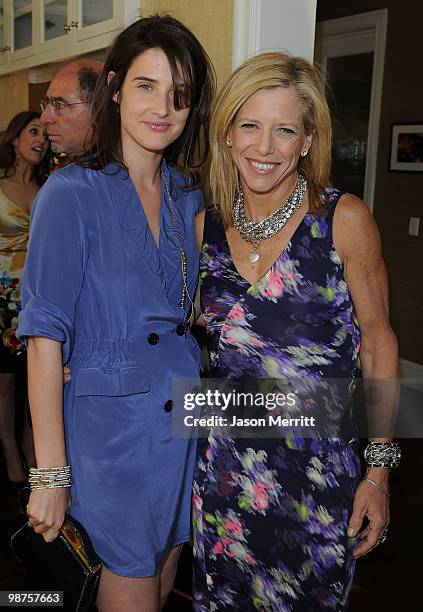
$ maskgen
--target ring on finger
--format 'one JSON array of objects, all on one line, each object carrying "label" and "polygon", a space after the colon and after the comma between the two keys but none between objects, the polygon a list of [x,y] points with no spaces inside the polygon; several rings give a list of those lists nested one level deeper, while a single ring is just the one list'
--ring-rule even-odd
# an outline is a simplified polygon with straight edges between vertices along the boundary
[{"label": "ring on finger", "polygon": [[388,538],[388,528],[386,527],[381,533],[379,537],[378,538],[377,545],[383,544]]}]

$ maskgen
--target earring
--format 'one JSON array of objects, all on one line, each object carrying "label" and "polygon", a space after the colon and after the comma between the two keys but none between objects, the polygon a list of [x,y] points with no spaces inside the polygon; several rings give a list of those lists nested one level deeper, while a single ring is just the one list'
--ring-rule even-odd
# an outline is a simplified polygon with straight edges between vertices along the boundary
[{"label": "earring", "polygon": [[308,152],[308,150],[303,150],[301,153],[301,157],[303,157],[303,158],[307,156]]},{"label": "earring", "polygon": [[226,143],[228,147],[231,147],[232,146],[232,142],[230,138],[229,137],[226,139]]}]

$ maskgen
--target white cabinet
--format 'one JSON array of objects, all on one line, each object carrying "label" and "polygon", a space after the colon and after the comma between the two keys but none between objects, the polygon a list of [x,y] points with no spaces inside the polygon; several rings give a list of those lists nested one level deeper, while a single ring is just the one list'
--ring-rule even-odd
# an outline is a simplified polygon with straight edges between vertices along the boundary
[{"label": "white cabinet", "polygon": [[39,52],[46,52],[65,47],[72,42],[72,13],[70,0],[39,0],[39,5],[35,16],[40,33],[39,42]]},{"label": "white cabinet", "polygon": [[54,61],[58,61],[107,47],[122,28],[132,22],[138,15],[140,0],[0,0],[0,75]]},{"label": "white cabinet", "polygon": [[39,51],[42,53],[72,45],[78,42],[84,41],[113,32],[124,23],[121,19],[120,2],[115,0],[39,0],[39,11],[37,17],[39,28],[41,34]]},{"label": "white cabinet", "polygon": [[9,59],[14,61],[21,60],[34,54],[34,46],[36,39],[34,25],[34,17],[33,10],[36,3],[35,0],[11,0],[9,10],[10,34],[10,45],[11,49]]},{"label": "white cabinet", "polygon": [[7,64],[9,60],[9,53],[11,49],[10,44],[10,36],[9,27],[10,23],[9,14],[9,3],[5,0],[0,0],[0,69],[3,64]]},{"label": "white cabinet", "polygon": [[78,26],[74,26],[75,30],[76,40],[81,41],[90,38],[106,31],[114,31],[119,25],[119,13],[118,0],[103,0],[99,2],[95,0],[83,0],[75,3],[79,5],[79,13],[77,19]]}]

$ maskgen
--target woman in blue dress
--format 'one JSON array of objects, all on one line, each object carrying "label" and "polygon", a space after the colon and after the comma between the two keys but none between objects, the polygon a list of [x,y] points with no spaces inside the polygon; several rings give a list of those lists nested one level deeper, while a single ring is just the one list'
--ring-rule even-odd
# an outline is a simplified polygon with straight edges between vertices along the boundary
[{"label": "woman in blue dress", "polygon": [[[209,108],[214,88],[213,70],[203,49],[191,32],[172,17],[155,17],[138,20],[118,36],[108,56],[98,87],[94,108],[94,144],[91,154],[53,174],[35,202],[23,291],[23,305],[18,334],[28,339],[29,389],[37,462],[28,509],[29,523],[48,541],[55,540],[67,509],[85,527],[103,564],[97,604],[100,611],[158,611],[172,586],[181,544],[190,538],[190,500],[195,451],[193,439],[171,439],[172,380],[197,377],[200,365],[200,351],[189,330],[191,303],[198,277],[198,255],[195,242],[194,216],[203,206],[201,193],[184,174],[206,155]],[[62,393],[62,364],[70,365],[73,380]]]},{"label": "woman in blue dress", "polygon": [[[212,429],[207,439],[199,440],[193,495],[195,578],[194,609],[199,612],[221,611],[314,612],[321,610],[345,611],[356,559],[384,541],[389,520],[388,483],[389,468],[397,464],[398,447],[386,437],[373,438],[368,446],[366,478],[360,483],[360,463],[350,419],[351,398],[346,393],[339,402],[335,393],[344,380],[348,384],[354,379],[359,354],[364,378],[387,379],[387,391],[397,373],[397,343],[388,319],[386,276],[377,228],[364,202],[329,186],[331,123],[320,75],[307,61],[280,53],[267,53],[248,60],[235,71],[217,98],[211,123],[211,184],[216,208],[198,214],[199,244],[203,243],[200,265],[202,309],[210,341],[210,368],[212,378],[235,379],[283,379],[293,386],[295,402],[284,409],[283,417],[297,418],[318,415],[317,432],[280,427],[264,437],[261,422],[245,439],[224,425]],[[392,397],[385,393],[381,402],[384,416],[393,410]],[[355,539],[365,516],[369,520],[358,544]],[[330,394],[324,395],[326,383]]]}]

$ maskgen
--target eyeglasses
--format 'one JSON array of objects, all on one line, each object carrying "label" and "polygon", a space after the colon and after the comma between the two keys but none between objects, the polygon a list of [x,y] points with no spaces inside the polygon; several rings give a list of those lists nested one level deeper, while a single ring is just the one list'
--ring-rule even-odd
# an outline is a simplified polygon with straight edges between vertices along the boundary
[{"label": "eyeglasses", "polygon": [[40,105],[42,112],[49,104],[56,113],[60,113],[64,108],[71,107],[75,105],[83,104],[87,104],[87,102],[81,102],[83,101],[72,103],[68,103],[54,97],[45,96],[40,100]]}]

